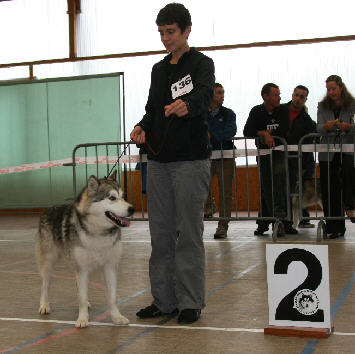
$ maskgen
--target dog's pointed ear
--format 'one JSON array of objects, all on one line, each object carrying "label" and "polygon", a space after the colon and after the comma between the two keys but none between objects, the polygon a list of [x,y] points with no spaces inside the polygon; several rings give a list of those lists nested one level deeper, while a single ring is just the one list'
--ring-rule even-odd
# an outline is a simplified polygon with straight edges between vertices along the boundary
[{"label": "dog's pointed ear", "polygon": [[117,181],[117,170],[112,171],[114,172],[107,178],[114,180],[115,181]]},{"label": "dog's pointed ear", "polygon": [[90,196],[94,195],[97,191],[99,186],[99,180],[93,175],[91,175],[87,182],[87,188],[89,197]]}]

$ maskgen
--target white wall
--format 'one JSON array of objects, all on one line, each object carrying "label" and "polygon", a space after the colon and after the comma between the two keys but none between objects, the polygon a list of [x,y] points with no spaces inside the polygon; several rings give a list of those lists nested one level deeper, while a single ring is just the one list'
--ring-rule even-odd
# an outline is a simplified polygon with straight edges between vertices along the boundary
[{"label": "white wall", "polygon": [[[311,116],[315,121],[317,103],[325,93],[325,78],[334,73],[341,76],[351,92],[355,95],[355,41],[305,45],[243,49],[209,52],[205,53],[214,59],[216,70],[216,80],[225,86],[225,105],[233,109],[237,115],[238,135],[242,135],[242,131],[250,109],[255,105],[261,103],[260,89],[267,82],[274,82],[280,86],[282,102],[289,102],[294,87],[299,84],[307,86],[310,92],[307,104]],[[355,11],[355,2],[346,0],[314,2],[304,0],[294,1],[276,0],[270,1],[252,0],[243,3],[229,0],[207,1],[185,0],[184,4],[191,11],[193,27],[189,42],[191,46],[204,46],[333,36],[354,34],[353,18]],[[148,1],[82,0],[82,12],[78,18],[78,55],[84,56],[163,49],[155,23],[157,11],[169,1],[154,0]],[[149,87],[151,66],[164,56],[156,56],[103,60],[87,62],[36,66],[33,73],[39,78],[62,76],[94,74],[123,71],[125,75],[126,113],[127,134],[143,115]],[[55,48],[50,38],[42,41],[33,40],[30,46],[27,42],[24,53],[22,39],[31,40],[24,35],[28,27],[35,28],[39,22],[42,29],[44,24],[36,19],[38,8],[34,8],[37,12],[30,14],[29,0],[18,0],[14,2],[0,2],[0,33],[7,33],[6,40],[1,35],[0,40],[2,62],[8,58],[12,61],[24,61],[31,57],[31,53],[41,53],[43,60],[50,54],[63,53],[63,36],[56,35],[54,39],[62,50],[58,52],[49,49],[45,50],[41,47]],[[22,68],[9,70],[0,69],[0,80],[15,77],[28,76],[27,69]],[[26,21],[15,20],[16,26],[13,25],[15,3],[27,12]],[[62,31],[63,25],[63,0],[59,0],[57,9],[60,13],[61,19],[58,31]],[[17,11],[16,16],[26,16],[24,11]],[[48,6],[48,13],[52,13],[52,5]],[[11,43],[11,36],[17,40]],[[33,29],[35,35],[40,30]]]}]

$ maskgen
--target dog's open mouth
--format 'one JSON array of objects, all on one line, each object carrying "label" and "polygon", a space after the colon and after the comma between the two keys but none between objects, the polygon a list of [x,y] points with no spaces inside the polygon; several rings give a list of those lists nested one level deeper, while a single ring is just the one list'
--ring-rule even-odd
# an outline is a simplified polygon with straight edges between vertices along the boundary
[{"label": "dog's open mouth", "polygon": [[130,224],[130,220],[126,218],[117,216],[117,215],[110,211],[106,211],[105,213],[106,217],[108,217],[112,222],[118,226],[123,227],[128,227]]}]

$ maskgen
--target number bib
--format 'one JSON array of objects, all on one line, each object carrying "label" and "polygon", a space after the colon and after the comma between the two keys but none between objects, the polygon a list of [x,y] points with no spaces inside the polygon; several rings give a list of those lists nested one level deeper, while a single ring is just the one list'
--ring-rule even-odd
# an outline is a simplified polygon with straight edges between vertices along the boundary
[{"label": "number bib", "polygon": [[191,78],[190,73],[183,78],[176,82],[171,85],[172,97],[174,99],[175,99],[192,91],[193,87],[192,79]]}]

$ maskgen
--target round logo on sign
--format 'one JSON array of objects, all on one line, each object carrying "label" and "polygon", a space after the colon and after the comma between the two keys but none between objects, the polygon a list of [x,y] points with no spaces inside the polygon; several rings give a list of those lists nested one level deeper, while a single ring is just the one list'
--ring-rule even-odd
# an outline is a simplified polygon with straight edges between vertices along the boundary
[{"label": "round logo on sign", "polygon": [[295,294],[294,301],[294,308],[298,310],[301,314],[307,315],[311,315],[316,313],[318,310],[319,300],[315,292],[309,289],[303,289],[299,291]]}]

